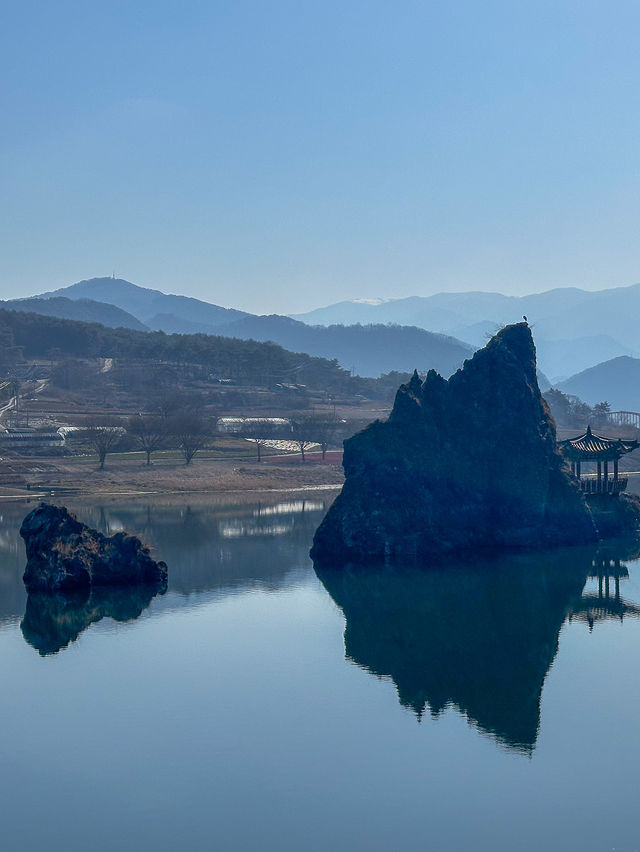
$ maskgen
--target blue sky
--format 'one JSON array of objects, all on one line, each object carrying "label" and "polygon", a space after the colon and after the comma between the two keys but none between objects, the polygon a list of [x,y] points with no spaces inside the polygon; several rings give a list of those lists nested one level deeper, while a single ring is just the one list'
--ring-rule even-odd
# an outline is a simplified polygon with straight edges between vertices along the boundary
[{"label": "blue sky", "polygon": [[443,290],[478,289],[522,293],[572,285],[593,289],[640,281],[640,51],[640,5],[636,2],[380,2],[303,2],[162,2],[0,2],[0,299],[20,296],[113,272],[136,283],[259,312],[297,312],[345,298],[421,296]]}]

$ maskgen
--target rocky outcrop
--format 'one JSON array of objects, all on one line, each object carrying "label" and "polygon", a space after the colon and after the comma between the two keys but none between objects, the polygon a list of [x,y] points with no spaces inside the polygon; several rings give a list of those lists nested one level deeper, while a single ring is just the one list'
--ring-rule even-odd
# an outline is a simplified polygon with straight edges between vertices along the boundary
[{"label": "rocky outcrop", "polygon": [[447,381],[432,370],[422,382],[416,372],[409,383],[400,387],[389,420],[377,421],[344,443],[345,486],[315,534],[312,558],[326,562],[361,562],[379,559],[426,560],[459,551],[498,550],[594,542],[597,536],[593,520],[576,483],[572,480],[556,447],[555,425],[538,387],[534,343],[526,322],[504,328]]},{"label": "rocky outcrop", "polygon": [[606,495],[590,494],[585,497],[600,539],[616,538],[638,538],[640,531],[640,498],[637,494],[625,493],[614,495]]},{"label": "rocky outcrop", "polygon": [[22,524],[20,534],[25,541],[27,564],[23,578],[28,591],[53,592],[88,589],[95,586],[122,586],[152,584],[158,586],[167,585],[167,565],[163,562],[157,562],[152,559],[148,550],[137,537],[121,533],[107,537],[83,524],[63,507],[42,503],[27,515]]}]

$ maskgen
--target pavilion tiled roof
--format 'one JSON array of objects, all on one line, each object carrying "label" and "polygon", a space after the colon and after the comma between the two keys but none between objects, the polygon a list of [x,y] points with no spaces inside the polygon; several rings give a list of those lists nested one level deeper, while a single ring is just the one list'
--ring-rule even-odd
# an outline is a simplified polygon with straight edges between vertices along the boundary
[{"label": "pavilion tiled roof", "polygon": [[590,459],[619,457],[638,448],[639,444],[637,440],[604,437],[593,433],[588,425],[586,432],[580,436],[559,442],[559,446],[563,454],[576,458]]}]

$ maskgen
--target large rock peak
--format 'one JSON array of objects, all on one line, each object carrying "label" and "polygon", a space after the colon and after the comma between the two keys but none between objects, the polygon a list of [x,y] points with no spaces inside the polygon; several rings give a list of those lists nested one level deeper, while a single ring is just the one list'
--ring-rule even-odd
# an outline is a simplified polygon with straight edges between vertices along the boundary
[{"label": "large rock peak", "polygon": [[388,422],[377,421],[345,443],[345,486],[315,536],[313,558],[361,561],[379,557],[420,558],[466,549],[522,547],[592,541],[596,538],[593,522],[578,488],[565,471],[555,445],[555,427],[537,384],[535,345],[526,322],[504,327],[447,381],[432,370],[422,382],[417,373],[399,389]]}]

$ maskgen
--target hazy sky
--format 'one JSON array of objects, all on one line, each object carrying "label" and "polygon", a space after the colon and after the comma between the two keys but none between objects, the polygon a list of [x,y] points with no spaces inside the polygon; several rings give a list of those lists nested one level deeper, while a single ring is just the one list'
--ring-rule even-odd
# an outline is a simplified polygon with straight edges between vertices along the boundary
[{"label": "hazy sky", "polygon": [[519,294],[568,284],[596,288],[640,281],[640,2],[517,2],[431,2],[230,0],[33,2],[0,3],[0,298],[17,297],[111,272],[140,284],[258,312],[294,312],[348,298],[426,294],[442,290],[489,289]]}]

